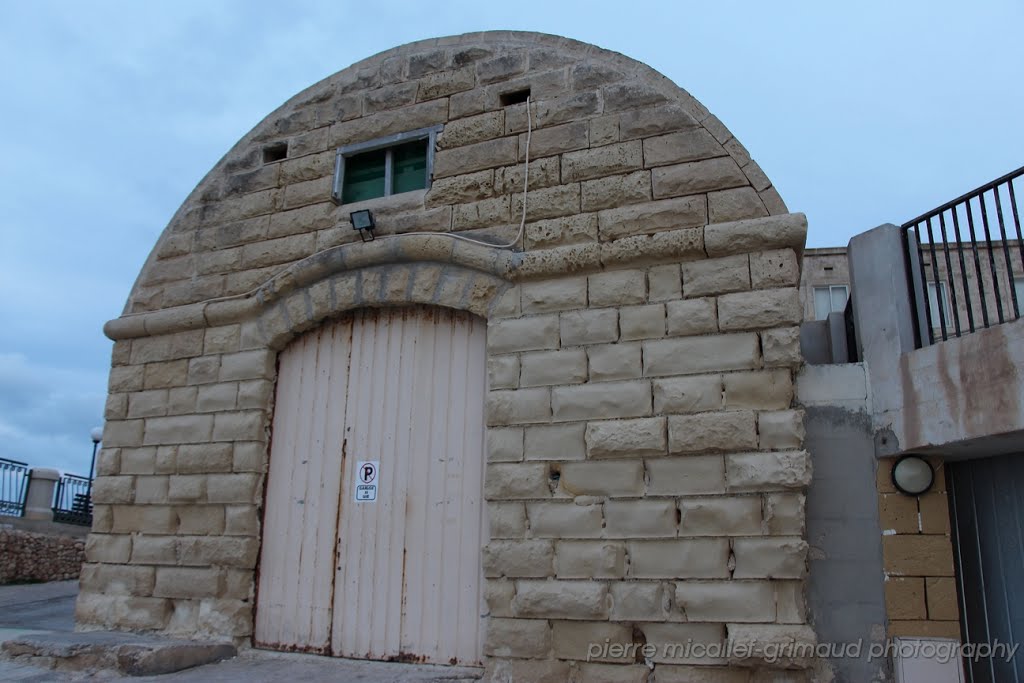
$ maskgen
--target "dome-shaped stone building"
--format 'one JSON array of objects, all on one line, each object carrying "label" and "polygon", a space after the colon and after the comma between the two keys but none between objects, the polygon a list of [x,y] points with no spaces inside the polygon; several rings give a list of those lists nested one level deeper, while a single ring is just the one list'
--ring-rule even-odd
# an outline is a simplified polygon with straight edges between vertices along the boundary
[{"label": "dome-shaped stone building", "polygon": [[532,33],[492,32],[415,42],[365,59],[294,96],[241,139],[206,176],[170,221],[137,279],[122,316],[105,326],[115,344],[103,450],[94,489],[95,517],[77,608],[79,626],[230,638],[241,644],[352,657],[485,666],[493,681],[642,680],[654,666],[659,680],[723,680],[794,661],[767,661],[756,643],[811,641],[801,600],[805,566],[803,492],[810,476],[800,415],[792,406],[801,309],[797,287],[807,222],[789,211],[756,162],[715,116],[664,76],[627,57],[568,39]]}]

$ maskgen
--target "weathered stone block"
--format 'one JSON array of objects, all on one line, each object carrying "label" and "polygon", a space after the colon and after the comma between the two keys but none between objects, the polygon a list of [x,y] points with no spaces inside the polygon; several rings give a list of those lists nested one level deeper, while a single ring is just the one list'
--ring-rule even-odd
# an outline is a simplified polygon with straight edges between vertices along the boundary
[{"label": "weathered stone block", "polygon": [[760,534],[762,526],[762,510],[761,499],[755,495],[736,497],[692,498],[682,499],[679,504],[681,516],[679,530],[680,536],[727,536]]},{"label": "weathered stone block", "polygon": [[524,353],[521,357],[521,372],[520,383],[523,387],[552,385],[559,384],[576,384],[587,380],[587,353],[582,349],[567,349],[567,350]]},{"label": "weathered stone block", "polygon": [[579,505],[571,502],[551,503],[532,503],[528,505],[528,513],[530,521],[530,529],[533,536],[544,538],[592,538],[601,536],[603,525],[602,505],[598,504]]},{"label": "weathered stone block", "polygon": [[691,455],[683,457],[648,459],[646,465],[649,480],[647,490],[648,495],[671,495],[669,496],[724,493],[726,489],[725,480],[725,465],[723,455],[711,455],[695,456]]},{"label": "weathered stone block", "polygon": [[494,657],[538,658],[546,658],[551,648],[551,630],[547,620],[492,618],[487,621],[487,637],[485,641],[485,654]]},{"label": "weathered stone block", "polygon": [[638,419],[591,422],[586,425],[586,440],[587,456],[592,458],[607,457],[636,457],[665,454],[666,450],[666,418],[661,417]]},{"label": "weathered stone block", "polygon": [[626,574],[625,544],[605,541],[562,541],[556,544],[555,567],[555,576],[560,579],[579,579],[622,578]]},{"label": "weathered stone block", "polygon": [[596,214],[581,214],[581,215],[561,217],[528,224],[525,229],[527,245],[532,248],[544,248],[596,242],[598,238],[598,223]]},{"label": "weathered stone block", "polygon": [[186,415],[180,416],[147,418],[146,422],[143,443],[147,445],[199,443],[207,441],[212,437],[214,415]]},{"label": "weathered stone block", "polygon": [[687,336],[714,333],[719,331],[716,300],[712,297],[672,301],[666,303],[666,323],[668,334],[672,336]]},{"label": "weathered stone block", "polygon": [[92,492],[96,502],[106,504],[131,503],[134,499],[135,481],[136,477],[130,476],[101,476],[94,479]]},{"label": "weathered stone block", "polygon": [[660,540],[647,540],[631,541],[627,544],[630,558],[630,566],[629,575],[634,578],[729,578],[729,542],[723,538],[710,539]]},{"label": "weathered stone block", "polygon": [[628,381],[626,382],[603,382],[573,386],[554,387],[551,391],[551,406],[553,418],[557,421],[647,416],[651,414],[651,390],[650,383],[645,381]]},{"label": "weathered stone block", "polygon": [[446,124],[437,141],[437,150],[443,150],[484,141],[502,136],[504,132],[504,111],[493,111],[452,121]]},{"label": "weathered stone block", "polygon": [[754,578],[801,579],[806,572],[807,543],[800,538],[740,538],[734,540],[733,547],[737,565],[732,576],[737,579]]},{"label": "weathered stone block", "polygon": [[[586,122],[579,121],[552,127],[534,130],[531,136],[529,148],[531,160],[549,156],[586,148],[588,144],[588,130]],[[526,143],[526,138],[525,134],[519,137],[519,152],[520,160],[525,159]]]},{"label": "weathered stone block", "polygon": [[[571,185],[560,185],[536,190],[531,192],[527,201],[526,220],[531,221],[574,215],[580,213],[580,184]],[[514,194],[511,199],[511,216],[521,216],[523,198],[521,194]]]},{"label": "weathered stone block", "polygon": [[800,488],[809,484],[811,475],[811,466],[808,454],[803,451],[766,453],[741,453],[726,456],[726,470],[727,480],[730,490],[760,490],[784,488]]},{"label": "weathered stone block", "polygon": [[683,290],[684,296],[690,298],[711,295],[716,295],[750,289],[750,277],[748,255],[742,254],[729,257],[688,262],[682,264]]},{"label": "weathered stone block", "polygon": [[722,375],[701,375],[699,376],[653,380],[653,389],[654,411],[658,413],[694,413],[718,410],[722,408]]},{"label": "weathered stone block", "polygon": [[549,425],[529,427],[525,431],[525,456],[527,460],[581,460],[586,457],[584,441],[584,432],[586,425],[582,423],[560,425]]},{"label": "weathered stone block", "polygon": [[750,411],[728,411],[726,412],[709,412],[692,415],[672,416],[668,417],[669,449],[670,453],[691,453],[709,451],[731,451],[755,448],[757,444],[754,412]]},{"label": "weathered stone block", "polygon": [[574,277],[540,282],[524,283],[520,288],[522,300],[521,306],[524,314],[541,313],[580,308],[585,308],[587,303],[587,279],[583,277]]},{"label": "weathered stone block", "polygon": [[266,420],[264,412],[259,410],[243,411],[217,413],[214,417],[213,439],[217,441],[258,441],[266,438],[265,427]]},{"label": "weathered stone block", "polygon": [[424,199],[424,204],[428,208],[451,204],[460,204],[482,200],[492,197],[495,193],[493,168],[439,179],[433,181]]},{"label": "weathered stone block", "polygon": [[659,136],[644,138],[643,143],[643,158],[645,167],[653,167],[725,156],[726,152],[718,142],[704,128],[693,128]]},{"label": "weathered stone block", "polygon": [[513,581],[509,580],[485,580],[484,593],[484,599],[491,617],[512,617],[511,603],[515,595],[515,586]]},{"label": "weathered stone block", "polygon": [[803,319],[803,312],[799,298],[799,291],[795,288],[752,291],[725,295],[718,297],[718,308],[719,326],[724,331],[733,330],[756,329],[791,324],[797,324]]},{"label": "weathered stone block", "polygon": [[563,346],[570,346],[611,342],[616,341],[619,335],[618,320],[618,311],[614,309],[596,310],[575,311],[561,314],[560,321],[561,342]]},{"label": "weathered stone block", "polygon": [[534,498],[549,498],[551,494],[548,482],[549,478],[547,465],[541,464],[499,464],[488,464],[485,479],[485,499],[492,500]]},{"label": "weathered stone block", "polygon": [[[135,495],[134,502],[138,504],[166,504],[168,502],[168,476],[139,476],[135,478]],[[122,501],[110,501],[113,502],[124,502]]]},{"label": "weathered stone block", "polygon": [[258,486],[261,480],[260,475],[252,473],[233,473],[229,474],[211,474],[207,476],[207,500],[212,503],[251,503],[258,502],[261,491]]},{"label": "weathered stone block", "polygon": [[661,304],[650,304],[652,305],[630,306],[620,308],[620,327],[622,340],[631,340],[657,338],[664,336],[665,332],[665,306]]},{"label": "weathered stone block", "polygon": [[732,409],[744,408],[761,409],[781,409],[790,407],[793,399],[793,385],[791,373],[786,369],[773,369],[764,371],[731,373],[724,375],[724,387],[725,407]]},{"label": "weathered stone block", "polygon": [[658,376],[705,373],[711,371],[755,369],[761,364],[757,335],[753,334],[731,334],[648,341],[643,342],[644,350],[645,376]]},{"label": "weathered stone block", "polygon": [[527,526],[525,509],[523,503],[498,503],[492,502],[487,505],[490,524],[490,533],[492,538],[520,538],[525,534]]},{"label": "weathered stone block", "polygon": [[659,582],[641,582],[631,581],[611,583],[610,588],[612,601],[611,616],[612,621],[661,621],[666,618],[669,604],[663,584]]},{"label": "weathered stone block", "polygon": [[794,410],[771,412],[761,412],[758,416],[759,447],[763,450],[771,450],[792,449],[802,447],[805,433],[804,426],[804,415],[802,411]]},{"label": "weathered stone block", "polygon": [[[595,643],[632,643],[632,630],[628,624],[619,624],[595,622],[556,621],[552,623],[553,633],[553,648],[555,657],[568,660],[589,661],[602,658],[594,656],[591,645]],[[565,681],[570,679],[563,678],[558,681]],[[534,679],[520,679],[525,681]]]},{"label": "weathered stone block", "polygon": [[561,465],[559,483],[562,490],[574,496],[637,496],[642,495],[644,488],[643,464],[638,461],[599,461],[594,462],[568,463]]},{"label": "weathered stone block", "polygon": [[177,449],[175,461],[176,465],[176,471],[180,473],[197,473],[230,472],[232,467],[232,445],[227,443],[221,444],[204,443],[206,444],[183,445]]},{"label": "weathered stone block", "polygon": [[554,548],[551,541],[535,540],[525,541],[492,541],[484,547],[482,557],[484,575],[489,578],[508,577],[512,578],[535,577],[545,577],[551,574],[554,555]]},{"label": "weathered stone block", "polygon": [[489,462],[517,462],[523,460],[524,448],[524,430],[520,428],[490,428],[487,433],[487,458]]},{"label": "weathered stone block", "polygon": [[488,426],[496,426],[542,422],[548,422],[551,417],[551,398],[548,388],[531,388],[525,389],[490,391],[487,398]]},{"label": "weathered stone block", "polygon": [[656,168],[652,173],[653,194],[655,198],[674,197],[743,186],[748,184],[746,177],[732,159],[727,157],[711,159]]},{"label": "weathered stone block", "polygon": [[622,112],[619,116],[619,130],[621,139],[645,138],[674,130],[696,128],[700,125],[692,115],[677,103],[667,103],[656,107],[631,109]]},{"label": "weathered stone block", "polygon": [[778,287],[790,287],[799,285],[800,272],[799,263],[795,253],[792,249],[778,249],[759,252],[750,254],[751,285],[755,289],[760,289]]},{"label": "weathered stone block", "polygon": [[642,376],[642,357],[640,344],[612,344],[608,345],[592,346],[587,349],[587,353],[589,360],[590,382],[638,378]]},{"label": "weathered stone block", "polygon": [[124,564],[128,562],[132,552],[132,537],[128,535],[118,535],[93,533],[88,536],[85,547],[85,558],[87,562],[98,562],[120,564]]},{"label": "weathered stone block", "polygon": [[799,344],[799,326],[768,330],[761,333],[761,344],[764,356],[764,364],[768,367],[797,367],[803,362]]},{"label": "weathered stone block", "polygon": [[488,335],[488,349],[491,354],[506,353],[531,350],[556,349],[559,345],[559,315],[539,315],[523,318],[497,321],[489,324]]},{"label": "weathered stone block", "polygon": [[674,500],[613,500],[605,503],[606,535],[610,538],[646,538],[675,537],[677,532],[677,509]]},{"label": "weathered stone block", "polygon": [[680,582],[675,585],[676,602],[682,610],[688,621],[717,622],[773,622],[776,618],[776,609],[775,596],[771,583],[764,581],[714,581],[712,582]]},{"label": "weathered stone block", "polygon": [[640,141],[632,141],[566,153],[562,155],[562,181],[566,183],[629,172],[643,167],[643,155]]},{"label": "weathered stone block", "polygon": [[506,195],[469,203],[457,204],[452,208],[451,229],[457,231],[479,228],[493,227],[505,224],[511,221],[510,204],[510,198]]},{"label": "weathered stone block", "polygon": [[670,264],[661,266],[652,267],[648,272],[649,300],[653,302],[669,301],[679,299],[682,291],[681,280],[681,267],[677,264]]},{"label": "weathered stone block", "polygon": [[229,354],[221,356],[219,375],[219,381],[245,380],[252,379],[274,379],[276,371],[276,354],[268,349],[262,349]]},{"label": "weathered stone block", "polygon": [[709,224],[719,223],[767,216],[768,212],[757,192],[750,186],[708,193]]},{"label": "weathered stone block", "polygon": [[596,274],[588,277],[589,291],[589,302],[592,307],[611,306],[619,306],[633,304],[644,303],[646,299],[646,272],[638,270],[626,270],[622,271],[613,271]]},{"label": "weathered stone block", "polygon": [[624,175],[618,175],[581,182],[581,210],[586,211],[594,211],[651,201],[651,183],[649,171],[637,171]]},{"label": "weathered stone block", "polygon": [[514,613],[520,617],[566,619],[606,619],[608,614],[607,586],[601,583],[589,582],[524,580],[517,582],[517,594],[512,604]]},{"label": "weathered stone block", "polygon": [[599,237],[602,242],[614,240],[629,236],[651,234],[663,231],[705,225],[707,218],[705,196],[699,195],[689,197],[631,205],[603,210],[598,213]]},{"label": "weathered stone block", "polygon": [[435,178],[441,178],[516,163],[518,155],[518,141],[516,137],[504,137],[480,142],[437,152],[434,161],[433,173]]}]

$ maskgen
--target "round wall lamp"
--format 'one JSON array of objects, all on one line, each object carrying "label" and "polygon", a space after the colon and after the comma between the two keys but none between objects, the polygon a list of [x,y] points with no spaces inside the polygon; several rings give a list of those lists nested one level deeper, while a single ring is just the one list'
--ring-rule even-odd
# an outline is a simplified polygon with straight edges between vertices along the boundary
[{"label": "round wall lamp", "polygon": [[923,458],[917,455],[905,455],[897,460],[892,469],[891,476],[892,483],[899,492],[906,495],[919,496],[930,490],[934,482],[934,472],[930,464]]}]

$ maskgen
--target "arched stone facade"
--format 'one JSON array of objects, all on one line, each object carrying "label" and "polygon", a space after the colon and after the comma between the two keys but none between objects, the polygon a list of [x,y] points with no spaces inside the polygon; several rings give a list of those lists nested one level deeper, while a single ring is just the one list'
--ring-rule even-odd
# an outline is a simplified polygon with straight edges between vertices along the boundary
[{"label": "arched stone facade", "polygon": [[[184,203],[162,235],[132,290],[124,314],[104,328],[115,342],[104,442],[94,488],[95,516],[77,613],[81,625],[234,638],[245,644],[253,631],[254,588],[278,351],[297,335],[351,308],[422,303],[468,310],[489,320],[488,462],[485,485],[492,538],[482,551],[488,608],[487,675],[494,681],[643,680],[652,665],[661,680],[740,680],[763,667],[796,666],[789,680],[802,680],[798,661],[768,662],[759,649],[729,657],[623,656],[591,652],[590,643],[772,643],[813,641],[802,604],[805,554],[802,496],[810,475],[800,412],[792,409],[793,369],[799,365],[799,269],[807,222],[788,209],[742,145],[696,100],[650,68],[615,53],[554,36],[498,31],[418,42],[373,56],[303,91],[265,119],[221,160]],[[440,124],[430,188],[361,202],[377,217],[377,240],[363,243],[331,196],[337,147]],[[513,251],[455,240],[445,232],[505,243],[518,234],[528,125],[530,180],[523,240]],[[504,104],[503,96],[530,89],[530,122],[525,103]]]}]

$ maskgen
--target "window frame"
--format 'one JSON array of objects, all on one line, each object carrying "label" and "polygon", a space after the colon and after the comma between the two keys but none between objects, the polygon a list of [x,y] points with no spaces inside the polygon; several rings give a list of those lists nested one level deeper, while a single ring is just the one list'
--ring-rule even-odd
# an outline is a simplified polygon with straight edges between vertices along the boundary
[{"label": "window frame", "polygon": [[344,186],[345,158],[368,152],[386,149],[384,178],[385,190],[384,195],[363,201],[370,201],[393,196],[393,148],[411,142],[426,140],[427,146],[424,190],[430,190],[437,134],[443,129],[443,125],[438,124],[358,143],[339,146],[336,151],[334,178],[331,197],[335,204],[344,206],[343,196]]},{"label": "window frame", "polygon": [[850,295],[850,288],[848,284],[840,284],[836,284],[816,285],[812,285],[812,307],[814,310],[815,320],[827,320],[827,314],[824,319],[818,317],[816,295],[819,290],[827,290],[829,299],[829,313],[836,312],[842,312],[842,310],[836,311],[832,309],[832,294],[834,289],[842,288],[844,291],[845,300],[848,304]]},{"label": "window frame", "polygon": [[[945,280],[941,280],[937,282],[933,280],[928,280],[926,284],[929,312],[932,318],[931,323],[933,329],[940,329],[942,320],[944,320],[947,327],[950,327],[953,320],[953,312],[949,296],[949,288]],[[940,320],[940,306],[943,316]]]}]

